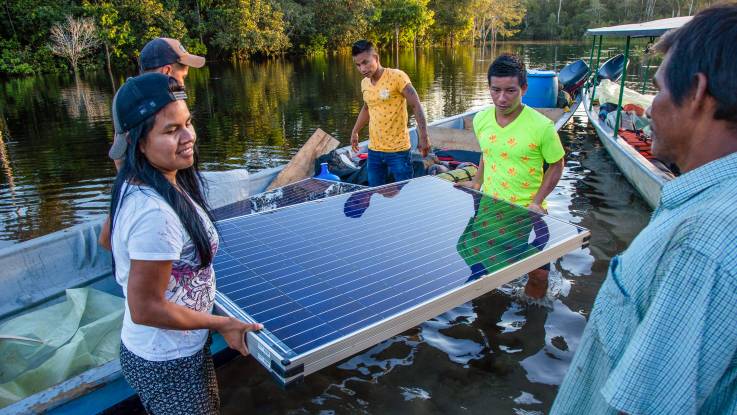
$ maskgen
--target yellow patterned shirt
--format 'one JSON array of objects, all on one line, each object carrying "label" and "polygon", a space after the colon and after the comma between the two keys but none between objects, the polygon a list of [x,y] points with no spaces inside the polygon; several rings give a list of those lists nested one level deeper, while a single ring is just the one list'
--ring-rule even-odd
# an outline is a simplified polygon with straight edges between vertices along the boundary
[{"label": "yellow patterned shirt", "polygon": [[369,149],[376,151],[391,152],[405,151],[411,148],[408,126],[408,117],[406,100],[402,94],[404,88],[411,83],[409,77],[402,71],[398,69],[385,68],[376,85],[372,85],[370,78],[364,78],[361,83],[361,87],[363,99],[368,108],[370,118],[369,123]]},{"label": "yellow patterned shirt", "polygon": [[552,121],[532,108],[525,106],[520,114],[514,121],[503,128],[499,126],[496,120],[494,107],[478,112],[473,120],[474,131],[483,154],[484,172],[482,192],[518,205],[527,206],[531,203],[542,183],[544,162],[551,164],[561,160],[565,153]]}]

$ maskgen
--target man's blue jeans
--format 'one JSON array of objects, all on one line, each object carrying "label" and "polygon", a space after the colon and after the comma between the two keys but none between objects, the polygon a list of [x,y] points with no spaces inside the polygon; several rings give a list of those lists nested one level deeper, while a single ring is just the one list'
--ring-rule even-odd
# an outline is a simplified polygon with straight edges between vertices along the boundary
[{"label": "man's blue jeans", "polygon": [[391,173],[395,181],[401,181],[413,178],[413,170],[411,161],[410,150],[397,152],[386,152],[376,151],[369,149],[367,164],[369,186],[379,186],[387,183],[387,179],[388,173]]}]

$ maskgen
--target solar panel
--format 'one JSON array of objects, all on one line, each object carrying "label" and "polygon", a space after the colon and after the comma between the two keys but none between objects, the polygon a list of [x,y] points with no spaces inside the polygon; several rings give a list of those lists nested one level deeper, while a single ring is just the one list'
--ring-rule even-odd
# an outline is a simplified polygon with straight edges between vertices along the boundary
[{"label": "solar panel", "polygon": [[336,182],[313,178],[308,178],[280,188],[258,194],[241,201],[212,210],[214,217],[220,220],[274,209],[354,191],[366,187],[355,184]]},{"label": "solar panel", "polygon": [[250,322],[261,322],[265,329],[247,336],[249,350],[283,386],[299,381],[302,377],[358,352],[489,291],[582,246],[590,234],[586,229],[465,189],[455,188],[451,183],[429,176],[408,181],[349,193],[266,212],[219,221],[221,247],[214,261],[218,288],[216,299],[217,311]]}]

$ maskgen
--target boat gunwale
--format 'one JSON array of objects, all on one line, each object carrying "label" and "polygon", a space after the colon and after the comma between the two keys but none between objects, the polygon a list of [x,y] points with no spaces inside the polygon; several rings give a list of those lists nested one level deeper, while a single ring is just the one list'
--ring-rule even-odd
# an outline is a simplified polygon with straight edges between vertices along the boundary
[{"label": "boat gunwale", "polygon": [[[644,172],[651,181],[658,184],[661,189],[663,185],[673,179],[673,177],[669,177],[666,172],[656,166],[638,152],[630,145],[617,133],[615,141],[613,135],[613,130],[602,124],[593,110],[584,105],[589,120],[597,132],[600,141],[606,141],[617,148],[621,154],[627,158],[634,165],[638,166],[640,171]],[[652,200],[641,191],[638,185],[619,164],[615,160],[615,164],[630,183],[653,209],[657,206],[659,200]],[[590,97],[587,89],[582,92],[585,101]],[[605,146],[608,152],[610,147]],[[611,154],[612,159],[615,159]]]}]

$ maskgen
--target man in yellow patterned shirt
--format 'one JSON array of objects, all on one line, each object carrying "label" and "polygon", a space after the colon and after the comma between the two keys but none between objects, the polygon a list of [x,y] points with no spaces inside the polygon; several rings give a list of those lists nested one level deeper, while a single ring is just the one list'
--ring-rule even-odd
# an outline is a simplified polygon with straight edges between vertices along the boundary
[{"label": "man in yellow patterned shirt", "polygon": [[361,87],[364,104],[357,119],[351,135],[351,143],[354,150],[358,152],[359,133],[368,122],[369,126],[369,144],[367,165],[369,186],[386,185],[388,172],[392,175],[395,181],[411,179],[413,174],[410,152],[411,144],[408,128],[408,115],[406,106],[408,102],[413,107],[419,139],[418,148],[423,157],[427,155],[430,145],[427,133],[427,124],[425,114],[416,91],[406,73],[398,69],[383,68],[380,63],[378,53],[371,42],[364,40],[353,43],[352,52],[354,62],[364,78],[361,83]]},{"label": "man in yellow patterned shirt", "polygon": [[[472,181],[464,182],[460,185],[478,190],[508,202],[524,206],[537,213],[545,213],[545,199],[556,186],[563,172],[565,153],[552,121],[537,111],[521,103],[521,99],[527,89],[527,72],[524,64],[517,55],[501,54],[491,65],[487,75],[493,106],[476,114],[473,121],[474,131],[483,152],[477,175]],[[544,297],[548,283],[548,269],[539,269],[530,273],[525,291],[530,297],[539,298]],[[547,170],[543,169],[545,163],[549,164]]]}]

